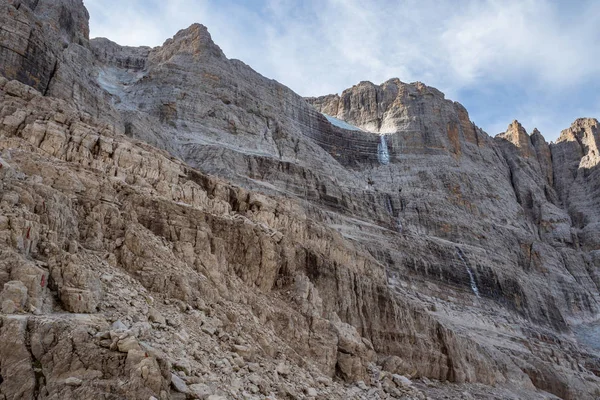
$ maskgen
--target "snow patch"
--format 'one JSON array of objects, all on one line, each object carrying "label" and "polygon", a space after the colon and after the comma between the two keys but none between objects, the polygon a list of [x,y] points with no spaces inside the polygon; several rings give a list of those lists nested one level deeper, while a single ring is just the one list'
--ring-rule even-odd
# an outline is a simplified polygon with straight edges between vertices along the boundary
[{"label": "snow patch", "polygon": [[363,131],[363,130],[357,127],[346,122],[331,116],[324,114],[323,114],[330,123],[335,126],[339,127],[343,129],[357,131]]},{"label": "snow patch", "polygon": [[96,81],[100,87],[113,96],[118,103],[120,109],[136,110],[136,106],[132,104],[125,104],[121,101],[125,101],[128,87],[134,84],[145,76],[145,72],[112,67],[107,67],[99,69]]}]

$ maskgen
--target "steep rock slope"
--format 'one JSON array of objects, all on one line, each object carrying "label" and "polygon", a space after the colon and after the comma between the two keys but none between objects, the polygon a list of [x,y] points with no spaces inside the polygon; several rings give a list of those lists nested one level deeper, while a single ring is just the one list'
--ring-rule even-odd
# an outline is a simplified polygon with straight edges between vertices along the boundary
[{"label": "steep rock slope", "polygon": [[[128,134],[158,144],[168,143],[178,155],[192,165],[211,173],[217,173],[250,186],[255,178],[268,186],[299,193],[312,188],[298,188],[283,169],[296,167],[297,173],[311,173],[307,169],[320,172],[332,167],[334,174],[325,174],[314,179],[332,181],[331,175],[345,177],[349,182],[352,176],[340,166],[310,138],[319,138],[325,131],[335,129],[322,116],[289,89],[274,81],[262,77],[240,61],[227,59],[219,47],[212,42],[210,35],[204,26],[196,24],[178,33],[161,47],[144,51],[121,47],[104,39],[96,39],[91,42],[92,48],[100,61],[99,83],[113,94],[116,107],[123,111]],[[135,60],[134,65],[124,65],[120,60]],[[159,126],[159,131],[148,137]]]},{"label": "steep rock slope", "polygon": [[[177,397],[177,391],[191,393],[202,383],[202,390],[237,396],[255,384],[265,396],[274,391],[298,396],[303,387],[314,386],[323,396],[344,398],[346,390],[329,382],[336,369],[352,378],[370,379],[366,368],[376,358],[369,340],[363,340],[353,327],[341,321],[337,314],[359,315],[359,305],[369,308],[368,324],[405,332],[412,342],[431,347],[431,365],[444,365],[442,347],[468,347],[418,307],[394,297],[385,284],[382,268],[331,231],[308,220],[297,204],[279,201],[245,191],[199,173],[142,143],[134,143],[95,120],[88,120],[63,101],[48,98],[14,81],[0,82],[2,178],[2,270],[2,347],[0,351],[1,393],[8,398],[96,398],[106,391],[119,398]],[[318,267],[325,287],[338,287],[339,292],[322,296],[306,275]],[[426,338],[442,331],[449,337],[428,343]],[[275,373],[276,379],[253,378],[248,368],[260,375]],[[182,388],[170,372],[183,370]],[[417,326],[433,331],[422,339],[415,330]],[[129,376],[124,386],[118,379]],[[176,389],[169,395],[169,382]]]},{"label": "steep rock slope", "polygon": [[[471,123],[465,109],[431,87],[392,80],[380,86],[364,82],[336,96],[305,100],[278,83],[261,76],[239,61],[227,59],[202,25],[193,25],[155,49],[122,47],[105,39],[87,40],[87,13],[80,2],[1,1],[3,25],[23,29],[28,40],[19,59],[0,58],[1,74],[40,89],[45,96],[14,81],[2,83],[3,190],[4,224],[2,291],[4,351],[0,351],[1,390],[7,396],[92,397],[104,392],[133,398],[223,395],[238,398],[245,390],[258,397],[273,393],[282,396],[341,398],[424,396],[393,381],[388,372],[455,382],[479,382],[499,387],[463,386],[479,397],[550,398],[548,391],[563,398],[593,398],[598,395],[598,358],[576,343],[569,331],[573,322],[598,316],[598,298],[595,230],[594,163],[597,127],[592,120],[578,121],[557,145],[548,146],[539,133],[530,136],[516,123],[494,140]],[[331,125],[319,110],[366,130],[350,131]],[[70,347],[82,348],[79,358],[55,366],[56,358]],[[367,383],[346,389],[322,375]],[[418,388],[436,397],[441,387],[422,383]],[[3,50],[16,41],[2,30]],[[55,73],[46,74],[47,61],[55,60]],[[234,186],[204,173],[217,175],[244,187]],[[170,156],[131,137],[164,149]],[[117,379],[130,376],[125,387]]]},{"label": "steep rock slope", "polygon": [[[568,252],[579,245],[572,241],[570,217],[561,207],[553,182],[550,148],[537,131],[531,138],[516,121],[507,132],[493,140],[471,123],[464,108],[443,98],[440,93],[419,83],[407,85],[392,79],[379,87],[369,83],[362,83],[344,92],[341,97],[333,96],[308,100],[321,110],[338,111],[335,115],[357,126],[377,132],[395,131],[385,136],[392,162],[383,168],[394,170],[404,209],[414,207],[419,218],[415,223],[404,213],[402,228],[422,232],[426,235],[497,251],[510,259],[509,265],[503,266],[502,271],[512,268],[528,271],[534,281],[536,273],[532,260],[532,251],[538,257],[555,258],[559,266],[554,279],[539,275],[536,285],[553,286],[567,270],[557,250]],[[482,293],[499,291],[506,300],[514,300],[513,305],[539,322],[543,320],[558,329],[565,328],[564,319],[571,315],[572,301],[564,302],[562,292],[547,299],[534,288],[518,288],[528,282],[515,282],[505,293],[482,275]],[[584,310],[593,316],[597,311],[597,290],[576,289],[583,297],[575,306],[575,310]],[[395,209],[389,180],[382,176],[376,179],[392,197],[391,206]],[[584,264],[579,260],[576,275],[590,283]],[[408,178],[417,180],[407,191],[402,182]],[[419,206],[433,208],[434,212],[420,213]],[[571,278],[566,286],[581,284]],[[501,271],[496,270],[491,273],[497,276]]]},{"label": "steep rock slope", "polygon": [[599,235],[600,231],[599,220],[600,207],[598,196],[598,165],[600,161],[600,156],[598,148],[600,131],[600,125],[596,119],[577,119],[570,128],[563,131],[556,144],[551,146],[555,186],[564,207],[572,218],[574,227],[578,229],[578,238],[582,246],[588,250],[597,250],[600,244]]},{"label": "steep rock slope", "polygon": [[[524,316],[536,326],[550,326],[555,331],[567,331],[569,322],[596,317],[598,308],[597,270],[593,248],[582,248],[583,234],[578,234],[567,209],[560,200],[561,186],[556,184],[557,172],[565,169],[555,155],[561,144],[548,145],[537,131],[530,137],[516,121],[506,132],[493,140],[470,123],[464,107],[444,99],[442,94],[421,84],[404,84],[395,79],[378,86],[365,81],[341,94],[306,99],[322,112],[364,129],[383,134],[390,156],[390,164],[380,168],[393,170],[392,176],[398,181],[412,176],[415,182],[407,189],[405,184],[400,188],[402,232],[407,234],[406,208],[416,207],[419,219],[407,228],[415,233],[411,248],[424,241],[439,242],[439,237],[452,242],[436,246],[437,257],[426,250],[417,251],[418,258],[409,262],[409,269],[419,270],[428,277],[427,288],[419,292],[430,292],[431,282],[439,281],[472,286],[476,296],[487,297]],[[570,151],[572,175],[593,153],[586,157],[583,145]],[[456,246],[456,254],[465,265],[466,272],[461,278],[459,264],[444,274],[446,259],[453,251]],[[390,209],[396,211],[393,193],[385,176],[379,176],[372,181],[383,182],[383,189],[391,196]],[[580,199],[596,186],[588,180],[580,191]],[[592,128],[580,128],[578,136],[592,138]],[[488,337],[495,336],[491,329],[482,328]],[[386,247],[378,237],[373,246]],[[586,204],[591,216],[595,214],[594,206]],[[441,289],[434,297],[445,298]],[[593,222],[588,231],[594,238]],[[400,283],[407,273],[401,270]],[[593,120],[586,120],[589,127],[594,125]],[[579,121],[574,127],[587,125]],[[579,143],[574,137],[569,144]],[[548,389],[562,396],[555,388]],[[547,382],[535,382],[543,387]]]}]

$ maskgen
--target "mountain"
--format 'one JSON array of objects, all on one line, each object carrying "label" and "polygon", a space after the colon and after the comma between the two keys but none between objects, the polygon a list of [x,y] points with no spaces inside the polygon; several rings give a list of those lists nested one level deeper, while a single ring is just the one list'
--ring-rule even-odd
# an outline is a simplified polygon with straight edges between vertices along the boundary
[{"label": "mountain", "polygon": [[191,25],[158,47],[124,47],[103,38],[89,40],[88,14],[81,0],[0,0],[0,320],[0,398],[93,398],[170,399],[275,398],[413,398],[594,399],[600,397],[600,350],[593,338],[600,312],[599,123],[594,119],[579,119],[550,145],[536,129],[530,136],[516,120],[494,138],[471,122],[466,109],[429,86],[392,79],[380,85],[364,81],[340,94],[305,99],[278,82],[261,76],[241,61],[228,59],[202,24]]}]

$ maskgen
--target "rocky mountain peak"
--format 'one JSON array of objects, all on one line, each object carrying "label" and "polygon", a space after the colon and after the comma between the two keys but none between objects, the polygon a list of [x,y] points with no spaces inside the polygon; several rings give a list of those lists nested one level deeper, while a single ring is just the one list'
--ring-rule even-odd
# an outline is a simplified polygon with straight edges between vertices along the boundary
[{"label": "rocky mountain peak", "polygon": [[530,134],[530,139],[534,147],[538,147],[542,145],[548,146],[548,143],[542,133],[536,128],[534,128],[531,135]]},{"label": "rocky mountain peak", "polygon": [[599,121],[595,118],[577,118],[572,124],[572,126],[594,127],[598,127],[599,125]]},{"label": "rocky mountain peak", "polygon": [[518,120],[514,120],[508,127],[505,133],[500,134],[496,137],[506,140],[514,145],[522,156],[529,157],[535,155],[532,143],[530,137],[524,128]]},{"label": "rocky mountain peak", "polygon": [[167,40],[162,47],[158,47],[150,56],[154,62],[166,61],[177,55],[188,55],[196,58],[201,57],[209,57],[226,58],[219,46],[214,43],[210,34],[205,26],[196,22],[186,29],[180,30],[174,37]]},{"label": "rocky mountain peak", "polygon": [[600,126],[598,120],[594,118],[578,118],[571,124],[570,128],[563,130],[557,142],[568,141],[590,139],[597,135],[599,131]]},{"label": "rocky mountain peak", "polygon": [[[406,83],[397,78],[393,78],[377,86],[371,82],[363,81],[343,91],[341,95],[328,95],[320,97],[305,99],[320,112],[330,115],[370,132],[382,134],[389,134],[402,131],[412,135],[418,132],[423,133],[424,120],[433,116],[435,108],[447,108],[449,112],[453,114],[452,121],[453,126],[463,124],[471,131],[469,118],[464,107],[447,100],[442,92],[420,82]],[[435,138],[430,135],[424,140],[434,146],[445,146],[446,139],[439,137]],[[444,121],[436,121],[436,125],[445,125],[449,122],[443,117]],[[474,140],[473,132],[467,132],[467,136]]]},{"label": "rocky mountain peak", "polygon": [[[361,81],[357,84],[352,87],[363,87],[374,88],[378,85],[375,85],[373,82],[365,80],[366,81]],[[348,88],[350,89],[346,89],[345,91],[352,90],[352,88]]]},{"label": "rocky mountain peak", "polygon": [[524,136],[529,136],[526,131],[518,120],[514,119],[508,126],[507,130],[505,134],[517,137]]},{"label": "rocky mountain peak", "polygon": [[572,123],[571,127],[562,131],[557,143],[566,142],[577,142],[581,147],[583,152],[586,153],[590,150],[594,150],[597,152],[599,141],[598,135],[600,134],[600,126],[598,120],[594,118],[579,118]]},{"label": "rocky mountain peak", "polygon": [[579,166],[589,168],[594,167],[600,163],[600,153],[599,149],[600,145],[600,125],[597,119],[593,118],[579,118],[572,123],[570,128],[563,130],[556,144],[565,149],[569,148],[573,154],[574,159],[581,159]]}]

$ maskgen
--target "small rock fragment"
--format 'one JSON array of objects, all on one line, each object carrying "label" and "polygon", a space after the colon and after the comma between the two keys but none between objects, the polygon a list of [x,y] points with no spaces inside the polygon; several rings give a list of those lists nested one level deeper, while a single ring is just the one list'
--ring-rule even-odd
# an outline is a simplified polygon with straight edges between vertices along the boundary
[{"label": "small rock fragment", "polygon": [[150,322],[154,322],[162,325],[166,324],[166,320],[164,316],[157,310],[154,308],[150,308],[148,312],[148,319]]},{"label": "small rock fragment", "polygon": [[412,386],[412,382],[407,378],[404,376],[396,374],[392,375],[392,377],[395,384],[400,387],[405,387]]},{"label": "small rock fragment", "polygon": [[79,386],[82,384],[82,380],[78,378],[74,377],[70,377],[65,380],[65,384],[69,386]]},{"label": "small rock fragment", "polygon": [[183,380],[178,376],[172,373],[171,374],[171,384],[175,390],[181,393],[188,393],[188,390],[187,386]]},{"label": "small rock fragment", "polygon": [[116,320],[111,326],[111,329],[114,330],[126,330],[128,329],[126,325],[120,320]]},{"label": "small rock fragment", "polygon": [[135,337],[129,336],[124,339],[120,340],[119,339],[117,346],[119,351],[122,352],[126,353],[130,351],[131,350],[141,350],[141,349],[137,340]]},{"label": "small rock fragment", "polygon": [[283,363],[280,363],[276,368],[277,373],[282,376],[287,376],[291,374],[291,370],[289,366]]}]

